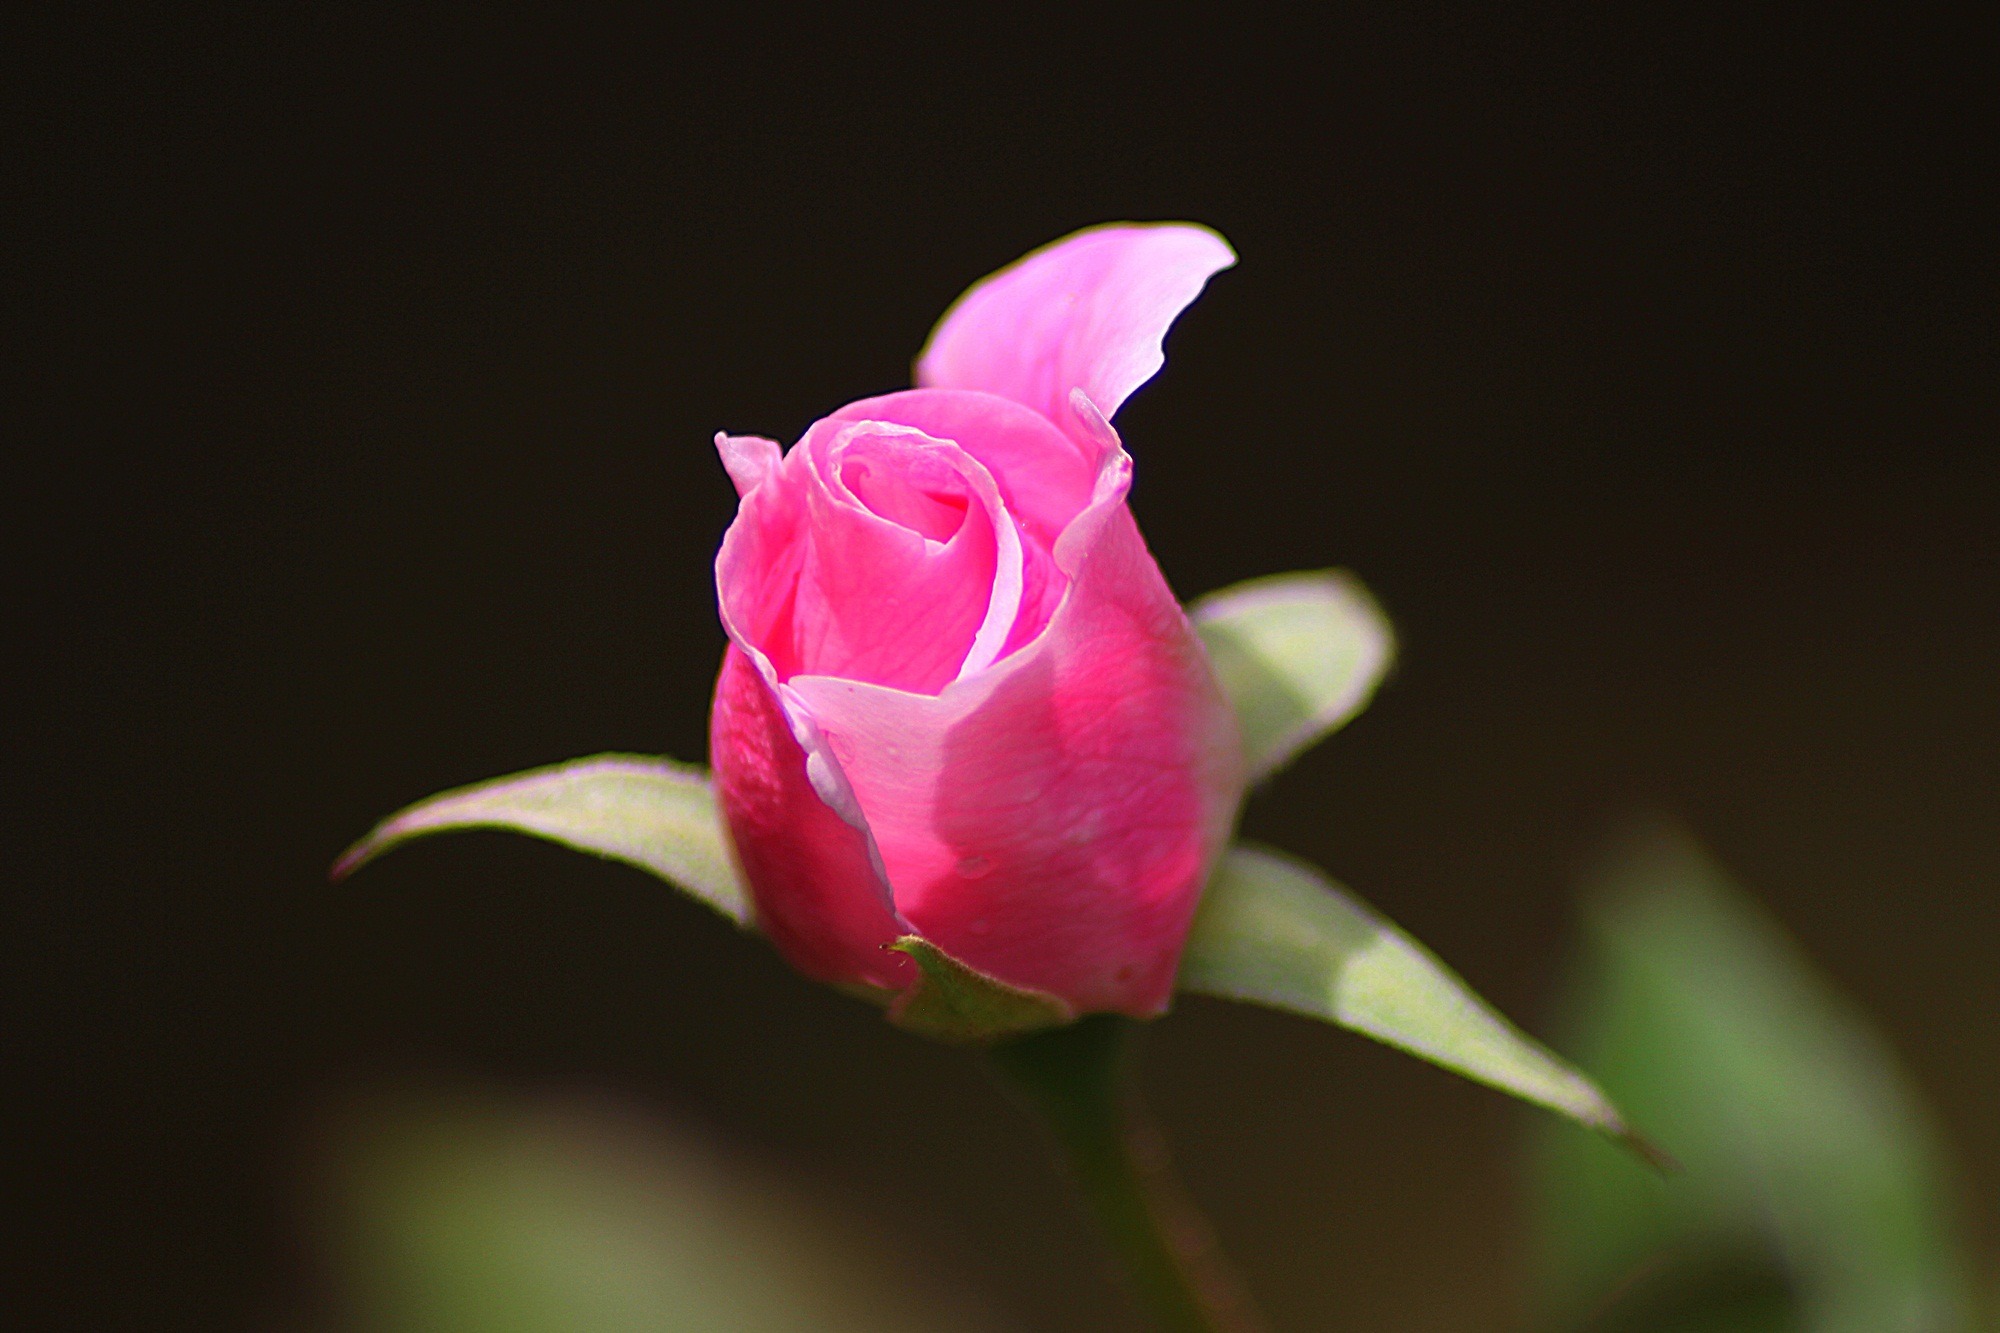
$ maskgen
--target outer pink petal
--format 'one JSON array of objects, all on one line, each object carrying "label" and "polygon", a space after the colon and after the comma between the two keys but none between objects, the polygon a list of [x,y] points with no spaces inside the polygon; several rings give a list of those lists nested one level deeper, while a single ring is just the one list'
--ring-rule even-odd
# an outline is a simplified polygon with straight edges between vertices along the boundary
[{"label": "outer pink petal", "polygon": [[827,677],[799,676],[789,683],[837,758],[878,846],[901,914],[940,947],[1006,981],[1054,992],[1084,1010],[1156,1015],[1168,1002],[1182,944],[1207,871],[1226,840],[1242,788],[1240,746],[1232,717],[1198,640],[1151,558],[1123,502],[1131,465],[1113,439],[1094,503],[1063,537],[1056,554],[1072,583],[1045,634],[991,669],[929,697]]},{"label": "outer pink petal", "polygon": [[817,792],[807,773],[807,759],[775,694],[749,656],[733,643],[726,652],[711,715],[711,751],[717,798],[751,891],[759,925],[792,964],[811,978],[834,983],[862,982],[898,991],[915,979],[910,959],[881,947],[905,932],[884,901],[885,886],[874,866],[866,832],[845,821]]},{"label": "outer pink petal", "polygon": [[746,496],[776,472],[781,463],[782,451],[776,441],[754,436],[733,436],[719,431],[714,440],[720,457],[740,497]]},{"label": "outer pink petal", "polygon": [[1235,263],[1234,253],[1219,235],[1195,224],[1110,224],[1081,231],[1036,251],[970,288],[945,314],[916,362],[918,386],[982,390],[1025,404],[1067,429],[1069,393],[1079,388],[1109,416],[1164,364],[1162,341],[1171,324],[1213,274]]},{"label": "outer pink petal", "polygon": [[725,533],[716,562],[718,608],[723,625],[733,640],[755,651],[765,667],[787,676],[796,669],[791,648],[791,617],[806,552],[806,498],[800,468],[779,461],[775,444],[752,437],[717,436],[717,446],[741,493],[737,517]]}]

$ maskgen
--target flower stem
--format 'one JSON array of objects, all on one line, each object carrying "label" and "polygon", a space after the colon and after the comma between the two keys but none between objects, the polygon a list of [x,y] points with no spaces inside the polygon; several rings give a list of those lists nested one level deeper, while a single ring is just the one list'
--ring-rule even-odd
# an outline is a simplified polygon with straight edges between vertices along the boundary
[{"label": "flower stem", "polygon": [[1086,1205],[1119,1258],[1136,1298],[1162,1333],[1261,1333],[1263,1324],[1214,1239],[1213,1232],[1173,1173],[1164,1138],[1141,1105],[1134,1077],[1136,1022],[1101,1014],[990,1048],[991,1062],[1006,1083],[1020,1094],[1048,1126]]}]

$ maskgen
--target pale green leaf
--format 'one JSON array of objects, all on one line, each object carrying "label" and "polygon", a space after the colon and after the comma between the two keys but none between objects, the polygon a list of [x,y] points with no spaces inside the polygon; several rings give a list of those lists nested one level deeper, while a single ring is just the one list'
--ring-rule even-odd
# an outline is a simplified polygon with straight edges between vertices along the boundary
[{"label": "pale green leaf", "polygon": [[1511,1094],[1564,1113],[1602,1132],[1637,1143],[1618,1112],[1591,1081],[1506,1021],[1428,951],[1314,868],[1263,849],[1239,846],[1228,853],[1205,891],[1182,961],[1179,989],[1263,1004],[1336,1023]]},{"label": "pale green leaf", "polygon": [[1577,1048],[1615,1094],[1686,1166],[1668,1181],[1651,1178],[1584,1136],[1546,1130],[1536,1147],[1538,1294],[1549,1327],[1654,1330],[1723,1326],[1761,1333],[1963,1333],[1971,1326],[1969,1260],[1957,1229],[1954,1182],[1920,1095],[1868,1019],[1830,986],[1803,952],[1679,830],[1659,825],[1636,834],[1607,864],[1594,887],[1587,969],[1568,1005]]},{"label": "pale green leaf", "polygon": [[414,838],[454,830],[492,827],[526,833],[650,871],[742,925],[751,922],[749,901],[739,879],[704,770],[656,757],[608,754],[541,768],[441,793],[390,816],[340,858],[332,874],[340,879],[383,852]]},{"label": "pale green leaf", "polygon": [[1339,570],[1274,575],[1235,585],[1202,598],[1190,608],[1190,616],[1204,640],[1221,683],[1238,716],[1252,782],[1264,778],[1360,712],[1367,704],[1394,657],[1394,633],[1377,604],[1358,580]]}]

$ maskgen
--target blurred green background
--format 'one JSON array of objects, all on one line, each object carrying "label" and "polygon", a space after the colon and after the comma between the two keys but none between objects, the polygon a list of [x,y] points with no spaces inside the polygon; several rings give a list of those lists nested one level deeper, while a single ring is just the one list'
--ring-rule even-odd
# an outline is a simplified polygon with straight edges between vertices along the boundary
[{"label": "blurred green background", "polygon": [[[1990,1326],[1966,1230],[1969,1198],[1920,1093],[1876,1030],[1682,828],[1656,817],[1632,828],[1608,850],[1587,894],[1590,930],[1561,1009],[1569,1043],[1673,1161],[1652,1161],[1568,1121],[1537,1117],[1528,1128],[1527,1327],[1569,1333],[1973,1333]],[[327,1286],[312,1327],[419,1333],[538,1333],[557,1330],[1003,1329],[992,1311],[901,1251],[886,1232],[858,1231],[788,1181],[691,1129],[602,1099],[407,1086],[350,1100],[327,1115],[310,1202]]]},{"label": "blurred green background", "polygon": [[1657,819],[1622,838],[1595,875],[1588,898],[1589,937],[1564,1009],[1570,1045],[1630,1115],[1678,1159],[1665,1175],[1602,1142],[1541,1123],[1527,1173],[1535,1207],[1532,1277],[1539,1318],[1547,1327],[1653,1333],[1908,1330],[1984,1329],[1964,1225],[1970,1200],[1923,1102],[1882,1037],[1686,832]]},{"label": "blurred green background", "polygon": [[[969,280],[1074,227],[1117,217],[1190,217],[1218,227],[1243,255],[1174,333],[1167,372],[1123,413],[1145,533],[1184,596],[1270,571],[1346,564],[1367,579],[1403,632],[1403,665],[1369,712],[1251,803],[1245,830],[1327,866],[1539,1034],[1554,1035],[1588,861],[1635,805],[1675,810],[1895,1049],[1962,1172],[1971,1245],[1990,1282],[2000,1225],[2000,589],[1992,34],[1956,11],[1647,14],[1556,8],[1316,11],[1309,27],[1193,18],[722,19],[51,9],[18,25],[4,105],[11,175],[9,521],[18,693],[14,1067],[28,1126],[8,1147],[18,1321],[35,1328],[295,1328],[334,1299],[323,1184],[343,1110],[372,1089],[440,1086],[505,1109],[604,1098],[656,1134],[742,1157],[878,1252],[1009,1327],[1101,1331],[1125,1317],[1033,1131],[962,1056],[905,1038],[638,873],[494,834],[419,845],[334,891],[325,864],[386,810],[448,785],[613,747],[700,757],[717,630],[708,565],[733,501],[707,441],[721,427],[786,438],[841,401],[899,385],[930,323]],[[1304,1020],[1193,1000],[1150,1035],[1149,1086],[1192,1183],[1280,1329],[1507,1329],[1535,1308],[1524,1111],[1408,1058]]]},{"label": "blurred green background", "polygon": [[491,1090],[402,1087],[347,1101],[328,1121],[314,1198],[328,1287],[308,1328],[451,1333],[546,1333],[583,1328],[608,1333],[746,1333],[798,1329],[845,1333],[911,1333],[923,1329],[999,1330],[991,1311],[830,1210],[820,1207],[770,1170],[731,1154],[702,1133],[600,1098],[506,1096]]}]

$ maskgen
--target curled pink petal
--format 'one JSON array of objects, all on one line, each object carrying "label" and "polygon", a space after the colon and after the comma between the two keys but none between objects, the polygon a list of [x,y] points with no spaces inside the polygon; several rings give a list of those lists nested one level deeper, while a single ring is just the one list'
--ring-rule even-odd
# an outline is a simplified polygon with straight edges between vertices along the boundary
[{"label": "curled pink petal", "polygon": [[[792,647],[793,617],[798,581],[808,552],[806,503],[798,468],[781,465],[764,471],[745,473],[756,483],[742,493],[736,518],[724,535],[716,565],[718,608],[722,624],[732,640],[754,656],[774,681],[796,670]],[[718,436],[726,467],[742,459],[742,453],[733,459],[724,444],[736,437]]]},{"label": "curled pink petal", "polygon": [[953,441],[989,470],[1010,513],[1014,514],[1025,530],[1048,549],[1089,503],[1097,469],[1095,451],[1089,455],[1047,417],[1012,400],[983,392],[948,389],[914,389],[862,400],[837,410],[831,419],[842,421],[872,420],[905,424],[937,439]]},{"label": "curled pink petal", "polygon": [[1018,401],[1066,427],[1070,390],[1079,388],[1109,416],[1164,364],[1163,338],[1180,312],[1198,296],[1210,276],[1236,262],[1232,249],[1214,232],[1193,224],[1111,224],[1081,231],[1034,252],[971,287],[938,323],[915,366],[919,386],[980,390]]},{"label": "curled pink petal", "polygon": [[814,428],[800,447],[808,468],[806,491],[811,538],[797,593],[793,641],[798,671],[842,676],[932,694],[960,675],[981,669],[997,657],[1018,611],[1021,582],[1020,538],[988,471],[955,444],[894,423],[828,421]]},{"label": "curled pink petal", "polygon": [[981,669],[998,657],[1015,628],[1023,585],[1022,539],[989,471],[959,446],[897,423],[828,420],[817,424],[781,464],[763,469],[742,502],[718,560],[718,594],[725,626],[741,644],[768,662],[778,683],[801,671],[850,676],[900,688],[934,692],[963,673]]},{"label": "curled pink petal", "polygon": [[741,498],[756,489],[781,463],[781,449],[775,441],[755,436],[733,436],[719,432],[714,440],[725,468]]},{"label": "curled pink petal", "polygon": [[855,402],[833,414],[832,420],[896,422],[956,443],[991,472],[1007,513],[1016,519],[1022,546],[1022,588],[1013,628],[1000,649],[1003,657],[1032,639],[1046,625],[1068,584],[1052,555],[1057,540],[1090,502],[1097,468],[1077,442],[1041,414],[1005,398],[976,391],[918,389]]}]

